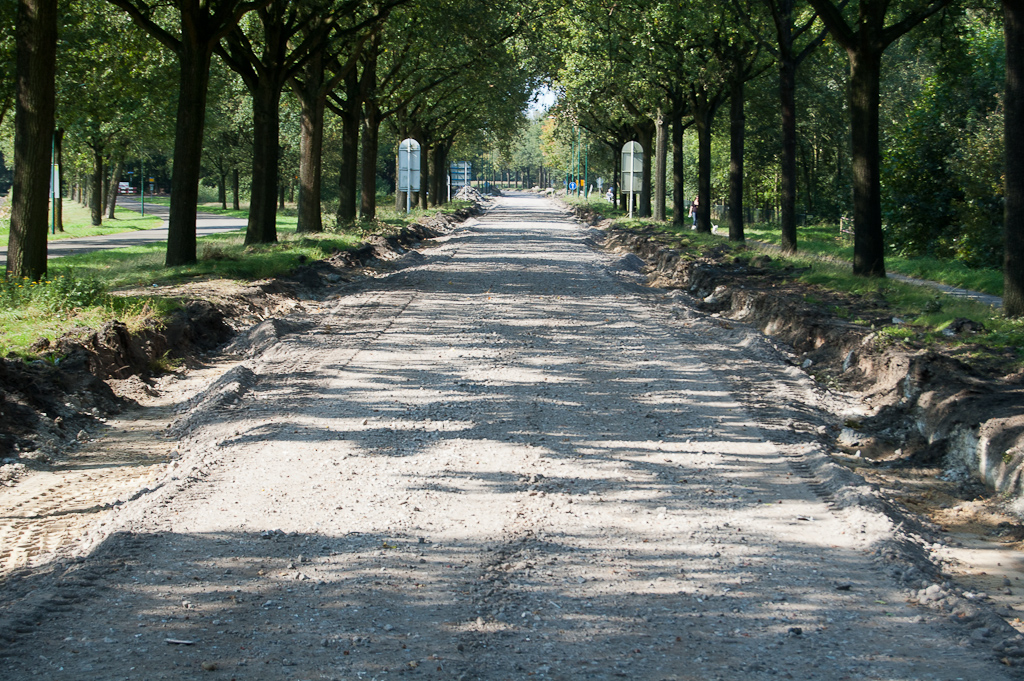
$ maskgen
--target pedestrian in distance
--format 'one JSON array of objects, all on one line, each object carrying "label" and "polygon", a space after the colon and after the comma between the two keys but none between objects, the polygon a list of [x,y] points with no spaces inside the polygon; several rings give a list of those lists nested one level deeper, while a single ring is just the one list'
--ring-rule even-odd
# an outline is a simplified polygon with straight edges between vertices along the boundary
[{"label": "pedestrian in distance", "polygon": [[692,225],[691,229],[695,231],[697,224],[697,219],[699,203],[699,196],[695,196],[691,204],[689,211],[689,216],[692,217]]}]

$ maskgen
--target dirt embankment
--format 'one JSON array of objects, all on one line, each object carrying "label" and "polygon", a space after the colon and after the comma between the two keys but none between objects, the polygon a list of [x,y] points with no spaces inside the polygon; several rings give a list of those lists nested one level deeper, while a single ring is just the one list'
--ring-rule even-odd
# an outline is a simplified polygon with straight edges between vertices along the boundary
[{"label": "dirt embankment", "polygon": [[791,265],[780,267],[769,258],[723,242],[706,253],[695,253],[686,239],[658,233],[624,230],[589,210],[577,210],[579,219],[607,230],[606,248],[635,253],[648,264],[647,272],[651,286],[682,290],[697,299],[702,310],[717,317],[749,323],[791,348],[790,360],[828,387],[858,395],[869,412],[867,418],[849,421],[836,435],[839,448],[894,465],[941,466],[953,477],[981,479],[988,487],[1008,497],[1024,497],[1024,373],[1012,370],[1009,353],[984,346],[976,321],[958,320],[950,328],[947,343],[915,337],[914,328],[894,316],[884,299],[833,292],[792,281],[799,271]]},{"label": "dirt embankment", "polygon": [[52,343],[43,339],[33,347],[41,358],[28,364],[19,358],[0,358],[0,485],[23,473],[25,464],[49,461],[64,449],[88,437],[88,431],[105,417],[117,413],[130,404],[132,391],[144,388],[148,378],[166,368],[168,361],[184,361],[222,346],[241,329],[291,309],[298,301],[321,296],[326,287],[342,284],[360,275],[360,267],[400,259],[411,247],[427,239],[442,235],[477,211],[465,209],[451,215],[436,215],[390,236],[371,236],[357,249],[337,253],[330,258],[303,266],[288,276],[251,285],[204,282],[166,289],[159,294],[181,299],[181,307],[167,318],[150,320],[141,330],[131,331],[122,321],[110,321],[100,329],[76,328]]}]

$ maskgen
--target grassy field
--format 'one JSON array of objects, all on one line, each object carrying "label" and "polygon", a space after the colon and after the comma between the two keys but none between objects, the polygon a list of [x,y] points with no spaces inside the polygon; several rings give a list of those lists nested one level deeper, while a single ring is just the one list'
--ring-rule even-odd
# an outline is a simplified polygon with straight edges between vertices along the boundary
[{"label": "grassy field", "polygon": [[[48,231],[49,241],[157,228],[162,226],[162,219],[152,216],[142,216],[137,212],[118,207],[115,208],[115,219],[111,220],[104,217],[102,226],[92,227],[90,210],[75,201],[64,199],[62,205],[64,231],[53,234]],[[9,236],[9,216],[5,215],[0,222],[0,245],[7,247]]]}]

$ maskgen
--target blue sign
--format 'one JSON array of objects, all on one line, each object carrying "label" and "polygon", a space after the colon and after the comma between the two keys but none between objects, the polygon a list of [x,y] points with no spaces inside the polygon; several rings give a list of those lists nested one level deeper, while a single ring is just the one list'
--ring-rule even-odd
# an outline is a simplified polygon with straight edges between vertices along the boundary
[{"label": "blue sign", "polygon": [[578,186],[576,182],[570,182],[569,185],[569,189],[571,190],[575,190],[579,187]]}]

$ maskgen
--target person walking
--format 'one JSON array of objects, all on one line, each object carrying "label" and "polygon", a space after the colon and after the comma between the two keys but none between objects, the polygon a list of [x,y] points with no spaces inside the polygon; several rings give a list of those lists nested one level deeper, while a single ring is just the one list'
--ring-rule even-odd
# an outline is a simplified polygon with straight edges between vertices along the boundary
[{"label": "person walking", "polygon": [[692,217],[692,225],[691,229],[695,230],[697,226],[697,219],[699,203],[699,196],[695,196],[691,204],[689,212],[689,216]]}]

